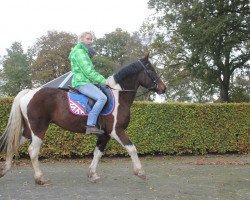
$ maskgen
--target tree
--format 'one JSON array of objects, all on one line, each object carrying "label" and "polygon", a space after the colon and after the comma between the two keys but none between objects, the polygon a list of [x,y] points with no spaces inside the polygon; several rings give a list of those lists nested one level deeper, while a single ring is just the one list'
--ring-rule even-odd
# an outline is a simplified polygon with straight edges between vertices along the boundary
[{"label": "tree", "polygon": [[105,56],[110,58],[116,63],[117,63],[122,66],[130,61],[137,59],[144,55],[146,47],[142,45],[142,43],[138,33],[133,33],[132,35],[129,33],[119,28],[118,27],[115,31],[107,34],[102,38],[96,39],[94,43],[96,50],[97,51],[99,55]]},{"label": "tree", "polygon": [[47,34],[37,39],[37,41],[31,50],[33,55],[34,59],[31,66],[32,70],[33,79],[38,85],[43,84],[60,76],[69,71],[70,71],[70,65],[68,57],[72,47],[74,46],[77,40],[77,36],[69,33],[53,31],[48,31]]},{"label": "tree", "polygon": [[240,70],[242,71],[237,71],[236,75],[233,77],[232,78],[233,86],[230,90],[229,94],[230,98],[230,102],[250,102],[250,71]]},{"label": "tree", "polygon": [[8,50],[7,48],[7,55],[3,57],[2,65],[3,67],[1,75],[2,81],[3,79],[3,84],[0,88],[2,93],[9,96],[15,96],[17,93],[26,88],[31,88],[32,84],[31,83],[31,75],[29,65],[30,67],[30,59],[27,54],[24,53],[20,42],[14,42]]},{"label": "tree", "polygon": [[230,79],[236,69],[244,69],[249,70],[250,48],[250,4],[248,0],[237,0],[233,1],[225,0],[213,0],[209,1],[197,0],[188,0],[184,1],[174,0],[169,1],[161,0],[150,0],[149,3],[150,8],[154,9],[159,13],[157,24],[161,31],[157,38],[165,47],[170,47],[172,51],[164,49],[159,42],[157,44],[162,53],[169,53],[166,59],[172,59],[171,64],[177,68],[188,71],[192,77],[200,80],[209,85],[218,87],[220,92],[220,100],[223,102],[229,102]]},{"label": "tree", "polygon": [[[147,51],[147,46],[143,44],[142,38],[138,32],[133,32],[135,33],[131,34],[119,28],[116,29],[116,30],[110,33],[104,35],[104,37],[95,40],[94,43],[95,48],[100,56],[99,58],[106,59],[108,59],[110,63],[109,65],[106,65],[106,68],[111,69],[108,74],[110,75],[119,69],[127,64],[144,56],[144,55]],[[136,100],[151,100],[150,95],[148,92],[147,94],[141,96]],[[144,90],[139,88],[138,93],[138,95],[143,94]],[[98,68],[98,64],[94,64],[97,66]]]},{"label": "tree", "polygon": [[118,64],[114,62],[111,58],[99,55],[95,55],[97,56],[94,56],[92,60],[96,70],[97,71],[101,74],[106,78],[113,74],[118,65]]}]

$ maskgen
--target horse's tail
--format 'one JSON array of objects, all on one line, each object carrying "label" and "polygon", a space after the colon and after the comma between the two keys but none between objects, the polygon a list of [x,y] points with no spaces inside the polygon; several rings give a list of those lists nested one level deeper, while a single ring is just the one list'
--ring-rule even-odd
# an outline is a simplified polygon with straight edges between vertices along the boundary
[{"label": "horse's tail", "polygon": [[26,89],[18,93],[13,102],[10,114],[6,128],[0,139],[0,152],[7,152],[7,156],[15,154],[18,155],[18,148],[19,146],[22,133],[23,126],[23,122],[21,110],[20,105],[20,98],[24,96],[29,90],[30,89]]}]

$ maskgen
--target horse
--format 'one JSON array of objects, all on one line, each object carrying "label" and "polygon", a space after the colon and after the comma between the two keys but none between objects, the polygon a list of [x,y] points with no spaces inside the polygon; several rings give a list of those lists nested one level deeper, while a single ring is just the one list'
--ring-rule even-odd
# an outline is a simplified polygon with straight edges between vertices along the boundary
[{"label": "horse", "polygon": [[[35,89],[25,89],[18,93],[13,102],[6,128],[0,139],[0,151],[6,153],[6,159],[2,166],[0,166],[0,177],[4,176],[11,168],[12,161],[15,154],[18,154],[18,147],[29,139],[31,142],[28,148],[28,151],[34,171],[34,175],[35,183],[41,185],[45,184],[48,180],[44,176],[40,168],[38,158],[39,152],[47,129],[50,123],[54,123],[64,129],[72,132],[84,134],[86,129],[87,116],[79,116],[72,114],[69,110],[67,103],[67,92],[57,88],[44,88],[40,87]],[[124,147],[132,159],[134,174],[143,179],[147,179],[138,156],[137,150],[134,144],[130,141],[128,135],[124,132],[130,121],[130,109],[135,98],[138,87],[141,86],[151,91],[161,94],[165,93],[166,87],[165,83],[161,80],[153,66],[149,60],[149,56],[147,53],[143,58],[139,59],[124,67],[116,73],[107,78],[108,84],[112,89],[116,104],[111,114],[104,116],[99,116],[102,128],[106,132],[102,135],[97,135],[97,140],[92,159],[87,176],[89,181],[95,182],[100,178],[96,171],[97,166],[100,159],[104,153],[105,148],[110,138],[114,139]]]}]

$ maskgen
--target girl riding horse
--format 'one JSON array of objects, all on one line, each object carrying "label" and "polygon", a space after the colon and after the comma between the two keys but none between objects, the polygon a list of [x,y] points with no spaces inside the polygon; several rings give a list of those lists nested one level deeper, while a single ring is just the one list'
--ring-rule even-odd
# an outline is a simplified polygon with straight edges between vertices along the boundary
[{"label": "girl riding horse", "polygon": [[[66,130],[79,133],[85,133],[86,127],[87,117],[72,114],[68,108],[67,92],[56,88],[38,88],[31,90],[23,90],[15,97],[10,114],[7,126],[5,131],[0,139],[0,150],[6,152],[6,161],[0,168],[0,177],[5,175],[7,171],[9,171],[11,167],[13,157],[18,151],[18,147],[25,141],[29,139],[31,143],[28,150],[35,173],[34,176],[36,184],[44,184],[45,180],[44,176],[39,166],[38,155],[46,132],[50,123],[56,124]],[[130,120],[130,109],[134,100],[138,87],[141,86],[159,94],[165,94],[166,86],[157,74],[155,70],[148,59],[148,54],[143,58],[138,60],[125,67],[115,74],[108,78],[109,84],[112,88],[116,104],[111,114],[106,116],[100,116],[101,125],[105,133],[102,135],[97,135],[97,140],[94,152],[94,156],[89,169],[88,177],[90,181],[96,181],[99,177],[96,172],[97,165],[110,138],[113,138],[121,144],[127,151],[133,161],[134,174],[144,179],[146,177],[137,153],[136,147],[132,143],[125,132]]]}]

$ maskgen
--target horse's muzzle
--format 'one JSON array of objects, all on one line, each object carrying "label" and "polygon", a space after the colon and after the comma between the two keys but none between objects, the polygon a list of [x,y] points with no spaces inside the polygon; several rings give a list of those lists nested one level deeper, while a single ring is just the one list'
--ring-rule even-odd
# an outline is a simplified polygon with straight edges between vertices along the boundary
[{"label": "horse's muzzle", "polygon": [[157,92],[156,90],[157,94],[164,94],[166,91],[166,84],[165,84],[161,81],[162,82],[158,83]]}]

